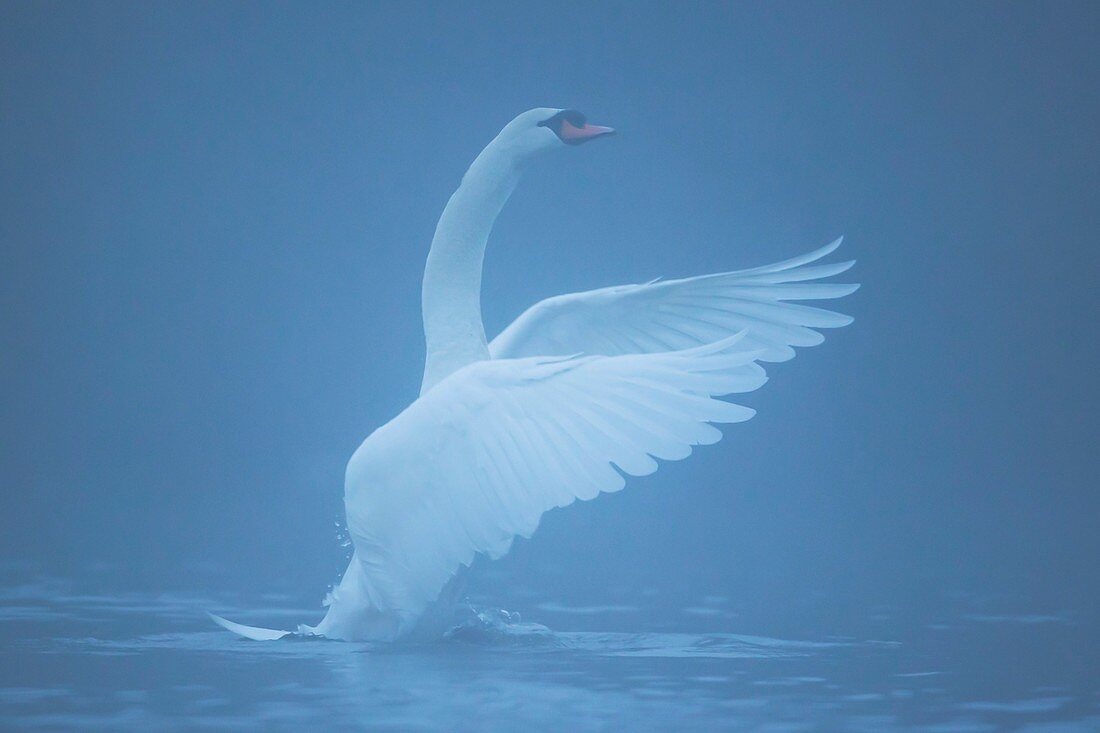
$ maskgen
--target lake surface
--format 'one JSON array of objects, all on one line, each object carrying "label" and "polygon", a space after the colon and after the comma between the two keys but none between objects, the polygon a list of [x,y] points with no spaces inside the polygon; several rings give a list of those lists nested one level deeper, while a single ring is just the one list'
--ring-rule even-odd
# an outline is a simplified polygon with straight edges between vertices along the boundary
[{"label": "lake surface", "polygon": [[318,608],[299,608],[283,595],[244,599],[263,613],[250,612],[240,598],[173,593],[95,592],[80,583],[38,577],[9,581],[0,597],[0,728],[63,730],[328,730],[351,729],[384,730],[556,730],[979,731],[1014,730],[1030,733],[1100,730],[1100,676],[1095,665],[1095,625],[1069,612],[1058,615],[964,610],[940,623],[906,626],[882,613],[868,614],[866,636],[836,636],[821,628],[792,638],[771,638],[742,627],[727,598],[712,595],[686,603],[673,617],[648,610],[659,606],[651,592],[599,606],[570,606],[530,591],[526,616],[491,608],[481,597],[457,611],[454,627],[442,640],[411,645],[376,645],[295,638],[272,642],[243,641],[214,626],[203,614],[211,609],[243,622],[293,627],[300,621],[316,621]]}]

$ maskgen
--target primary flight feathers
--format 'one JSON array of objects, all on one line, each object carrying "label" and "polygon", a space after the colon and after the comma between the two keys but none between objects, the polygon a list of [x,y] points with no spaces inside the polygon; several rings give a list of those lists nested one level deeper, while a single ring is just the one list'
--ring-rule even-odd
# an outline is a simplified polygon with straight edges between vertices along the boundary
[{"label": "primary flight feathers", "polygon": [[826,246],[802,256],[762,267],[681,279],[612,287],[557,296],[542,301],[529,308],[488,345],[492,358],[578,353],[611,355],[675,350],[712,342],[744,328],[747,346],[761,350],[761,361],[776,362],[794,358],[793,346],[812,346],[823,342],[823,336],[813,329],[845,326],[852,322],[851,317],[828,310],[785,302],[840,298],[859,288],[856,284],[810,282],[845,272],[855,261],[808,266],[836,250],[843,239],[839,238]]}]

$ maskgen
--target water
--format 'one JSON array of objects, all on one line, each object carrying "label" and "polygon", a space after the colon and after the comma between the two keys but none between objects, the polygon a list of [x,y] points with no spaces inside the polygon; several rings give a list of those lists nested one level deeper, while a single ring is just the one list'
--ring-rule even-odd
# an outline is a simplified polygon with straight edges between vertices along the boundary
[{"label": "water", "polygon": [[858,731],[1071,731],[1100,729],[1100,676],[1086,649],[1091,625],[1070,613],[1058,615],[982,610],[963,598],[954,617],[912,628],[878,612],[868,614],[865,635],[840,637],[818,628],[788,639],[760,636],[741,626],[729,600],[715,595],[694,600],[672,618],[646,610],[659,604],[651,592],[599,606],[569,606],[528,590],[529,618],[493,608],[481,597],[456,612],[455,628],[436,642],[402,645],[376,645],[297,638],[265,643],[242,640],[214,627],[202,614],[210,608],[242,621],[287,626],[317,618],[318,609],[294,607],[286,596],[244,599],[264,612],[251,613],[234,594],[90,593],[80,584],[41,577],[9,582],[0,602],[4,646],[0,652],[0,727],[7,729],[121,730],[247,729],[286,730],[365,728],[373,730],[468,729]]},{"label": "water", "polygon": [[[107,3],[0,2],[0,730],[616,729],[1100,731],[1100,531],[1100,389],[1100,287],[1099,2],[696,3],[616,1],[577,3]],[[439,213],[475,155],[514,114],[541,104],[574,107],[621,133],[532,166],[497,222],[486,254],[482,309],[490,337],[539,299],[580,290],[758,266],[803,253],[842,234],[860,289],[838,305],[857,320],[790,362],[769,366],[770,383],[744,400],[760,413],[720,442],[613,495],[548,513],[533,540],[475,574],[468,610],[447,638],[421,646],[379,647],[300,640],[248,644],[213,626],[206,610],[246,623],[289,628],[320,619],[324,586],[339,569],[331,522],[342,519],[345,465],[360,441],[416,398],[424,360],[420,280]]]}]

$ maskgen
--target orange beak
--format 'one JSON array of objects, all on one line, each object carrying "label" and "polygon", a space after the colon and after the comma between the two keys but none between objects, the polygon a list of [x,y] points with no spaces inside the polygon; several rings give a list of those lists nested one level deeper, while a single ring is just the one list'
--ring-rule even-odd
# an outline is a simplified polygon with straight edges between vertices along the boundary
[{"label": "orange beak", "polygon": [[560,136],[562,140],[568,144],[575,145],[582,143],[595,138],[616,133],[614,128],[603,126],[588,124],[587,123],[580,127],[576,127],[567,120],[562,120]]}]

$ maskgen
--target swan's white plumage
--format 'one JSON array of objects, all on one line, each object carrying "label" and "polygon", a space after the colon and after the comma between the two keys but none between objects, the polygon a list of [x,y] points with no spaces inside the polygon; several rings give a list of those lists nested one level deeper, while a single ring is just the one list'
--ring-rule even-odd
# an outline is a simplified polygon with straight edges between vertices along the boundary
[{"label": "swan's white plumage", "polygon": [[451,375],[369,437],[349,462],[346,486],[348,527],[356,546],[360,579],[374,615],[389,616],[398,632],[407,628],[434,599],[459,566],[470,564],[478,552],[494,557],[505,554],[515,536],[531,536],[545,511],[624,487],[624,474],[645,476],[658,468],[655,459],[676,460],[689,456],[693,445],[717,443],[722,433],[709,423],[736,423],[752,417],[754,410],[714,398],[721,395],[754,390],[766,381],[763,369],[753,361],[759,354],[744,347],[745,333],[712,344],[676,352],[601,357],[538,357],[478,362]]},{"label": "swan's white plumage", "polygon": [[[483,252],[494,221],[526,166],[543,152],[568,147],[544,124],[561,110],[538,108],[519,115],[480,154],[447,205],[437,227],[425,272],[422,302],[427,350],[420,398],[364,441],[347,465],[344,505],[355,551],[320,624],[298,630],[345,640],[382,640],[405,636],[433,621],[436,599],[448,600],[462,589],[452,578],[480,552],[496,558],[508,551],[514,536],[531,536],[545,511],[624,487],[626,475],[646,475],[658,469],[657,460],[685,459],[695,445],[716,443],[723,435],[713,424],[746,421],[755,411],[716,397],[757,389],[767,379],[757,361],[783,361],[795,355],[792,347],[817,345],[824,337],[816,330],[848,325],[849,316],[788,301],[840,298],[859,286],[817,281],[846,271],[853,263],[813,264],[837,248],[840,240],[808,254],[768,266],[685,279],[616,287],[549,298],[532,307],[487,345],[479,307]],[[213,617],[223,627],[249,639],[276,640],[291,632],[252,627]]]},{"label": "swan's white plumage", "polygon": [[811,265],[839,247],[841,238],[824,247],[795,258],[762,267],[681,279],[612,287],[551,297],[530,307],[488,345],[492,358],[581,353],[610,355],[670,351],[713,342],[743,329],[748,331],[744,344],[761,351],[761,361],[782,362],[794,356],[793,346],[815,346],[824,340],[816,329],[841,327],[850,323],[851,317],[828,310],[786,302],[838,298],[852,293],[859,285],[814,282],[847,271],[854,261]]}]

